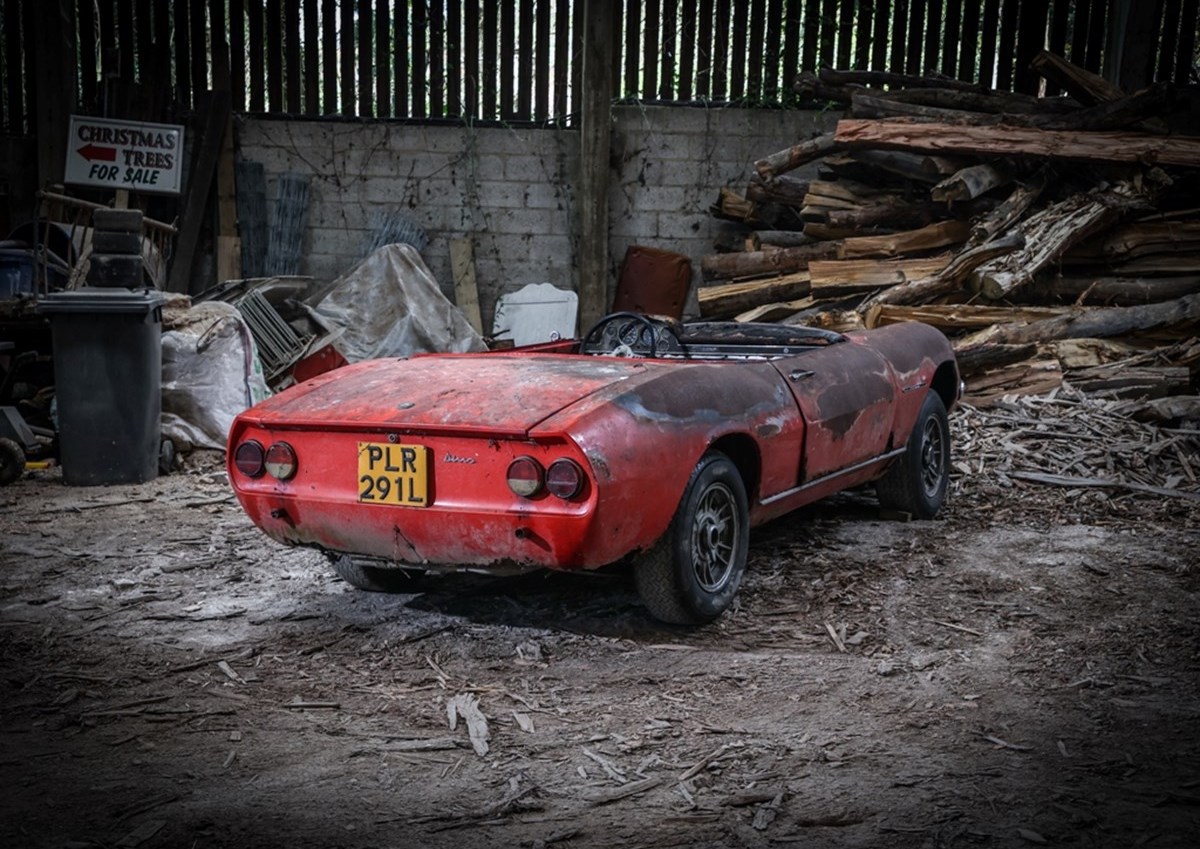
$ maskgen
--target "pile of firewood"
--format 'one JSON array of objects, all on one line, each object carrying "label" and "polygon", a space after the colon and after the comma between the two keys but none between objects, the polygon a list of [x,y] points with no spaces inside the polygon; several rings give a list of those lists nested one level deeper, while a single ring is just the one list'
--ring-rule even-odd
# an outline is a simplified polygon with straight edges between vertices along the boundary
[{"label": "pile of firewood", "polygon": [[[1037,97],[988,90],[948,78],[830,70],[800,77],[795,88],[811,98],[848,104],[849,116],[833,131],[762,159],[745,193],[724,187],[712,212],[731,224],[701,265],[706,282],[698,294],[702,317],[817,325],[842,330],[916,319],[939,327],[952,337],[973,403],[986,404],[1005,395],[1046,392],[1066,379],[1078,389],[1112,398],[1149,399],[1193,394],[1200,360],[1200,136],[1183,135],[1176,127],[1197,115],[1186,111],[1191,94],[1161,84],[1132,95],[1048,52],[1034,61],[1034,68],[1062,95]],[[1200,418],[1200,399],[1174,398],[1168,418]],[[787,172],[816,162],[816,178],[802,180]]]}]

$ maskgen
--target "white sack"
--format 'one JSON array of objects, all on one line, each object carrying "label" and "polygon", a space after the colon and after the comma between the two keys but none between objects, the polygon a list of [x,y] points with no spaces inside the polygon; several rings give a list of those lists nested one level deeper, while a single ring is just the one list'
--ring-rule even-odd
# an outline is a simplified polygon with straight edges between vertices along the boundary
[{"label": "white sack", "polygon": [[201,447],[224,450],[229,429],[237,414],[270,395],[254,343],[248,327],[234,306],[221,302],[206,302],[191,307],[181,314],[172,316],[171,328],[162,333],[162,437],[171,439],[179,448]]}]

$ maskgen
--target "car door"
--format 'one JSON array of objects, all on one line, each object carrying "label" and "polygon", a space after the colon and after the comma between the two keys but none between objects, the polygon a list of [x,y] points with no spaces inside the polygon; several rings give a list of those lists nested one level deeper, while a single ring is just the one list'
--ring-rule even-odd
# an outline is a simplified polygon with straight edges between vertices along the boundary
[{"label": "car door", "polygon": [[869,348],[849,340],[773,361],[794,396],[806,423],[806,433],[799,478],[805,483],[874,458],[888,450],[894,415],[895,387],[890,368],[884,358]]}]

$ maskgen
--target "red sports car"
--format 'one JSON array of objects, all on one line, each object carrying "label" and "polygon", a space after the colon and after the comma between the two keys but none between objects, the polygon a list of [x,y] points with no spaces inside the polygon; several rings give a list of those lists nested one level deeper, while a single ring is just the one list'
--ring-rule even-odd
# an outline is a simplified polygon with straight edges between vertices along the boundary
[{"label": "red sports car", "polygon": [[713,620],[730,605],[745,572],[749,528],[843,489],[874,481],[881,505],[925,518],[935,516],[945,499],[951,458],[947,411],[959,397],[960,381],[952,349],[939,331],[915,322],[844,334],[814,328],[717,322],[678,324],[631,313],[614,313],[600,320],[582,339],[481,354],[437,354],[359,363],[310,379],[239,415],[229,434],[228,475],[244,510],[267,535],[283,543],[310,546],[329,552],[341,577],[363,590],[399,589],[410,570],[475,570],[499,573],[541,568],[570,570],[598,568],[631,556],[639,593],[652,615],[673,624]]}]

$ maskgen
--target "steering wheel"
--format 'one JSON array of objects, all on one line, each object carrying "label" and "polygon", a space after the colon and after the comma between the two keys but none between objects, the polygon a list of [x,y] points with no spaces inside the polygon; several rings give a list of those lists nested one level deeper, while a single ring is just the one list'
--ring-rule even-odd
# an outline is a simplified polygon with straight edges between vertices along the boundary
[{"label": "steering wheel", "polygon": [[[638,324],[645,328],[649,336],[649,357],[657,357],[657,331],[658,325],[648,317],[642,314],[633,312],[615,312],[607,315],[598,320],[588,331],[584,336],[581,345],[585,347],[590,343],[594,343],[602,337],[604,329],[610,324],[618,321],[625,320],[632,324]],[[639,339],[626,340],[622,331],[627,328],[622,328],[618,333],[618,338],[624,343],[630,346]],[[637,338],[642,335],[640,329]]]}]

